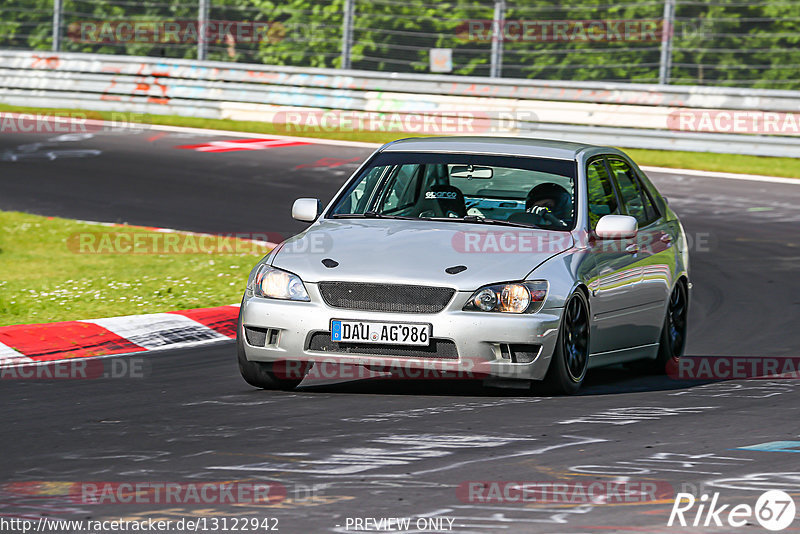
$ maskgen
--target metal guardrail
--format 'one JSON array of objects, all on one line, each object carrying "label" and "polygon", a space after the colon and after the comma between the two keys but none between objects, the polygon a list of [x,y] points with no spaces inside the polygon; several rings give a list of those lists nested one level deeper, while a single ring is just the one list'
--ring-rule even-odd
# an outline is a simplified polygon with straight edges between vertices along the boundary
[{"label": "metal guardrail", "polygon": [[0,25],[0,47],[19,50],[104,53],[228,61],[415,73],[434,72],[462,75],[516,78],[594,80],[800,89],[800,51],[796,45],[796,13],[793,0],[743,2],[728,0],[685,0],[532,2],[528,0],[492,0],[454,2],[379,0],[305,0],[274,2],[214,0],[161,0],[156,2],[71,0],[3,0],[4,11],[14,16],[14,24]]},{"label": "metal guardrail", "polygon": [[555,82],[334,70],[121,56],[0,51],[0,101],[11,105],[85,109],[273,122],[284,110],[341,110],[378,113],[456,115],[467,112],[488,117],[513,116],[513,126],[504,131],[493,127],[480,133],[510,134],[573,140],[626,147],[777,156],[800,157],[800,132],[789,132],[785,135],[759,135],[676,131],[674,115],[682,110],[730,110],[773,112],[800,117],[800,92],[794,91],[582,82]]}]

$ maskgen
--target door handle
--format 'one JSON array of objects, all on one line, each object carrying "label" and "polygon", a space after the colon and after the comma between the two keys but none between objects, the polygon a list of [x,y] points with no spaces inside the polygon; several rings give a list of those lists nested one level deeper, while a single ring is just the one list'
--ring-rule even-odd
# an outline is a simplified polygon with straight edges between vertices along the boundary
[{"label": "door handle", "polygon": [[638,253],[640,249],[638,244],[634,243],[629,245],[625,248],[626,253],[634,254]]}]

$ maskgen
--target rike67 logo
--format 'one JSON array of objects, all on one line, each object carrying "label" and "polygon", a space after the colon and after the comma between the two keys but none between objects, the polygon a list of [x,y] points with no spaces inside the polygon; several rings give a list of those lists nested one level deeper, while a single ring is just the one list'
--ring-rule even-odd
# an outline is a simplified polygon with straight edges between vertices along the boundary
[{"label": "rike67 logo", "polygon": [[748,504],[719,504],[720,493],[714,493],[710,500],[708,494],[703,494],[699,499],[689,493],[677,493],[667,526],[691,526],[742,527],[756,522],[766,529],[772,531],[780,531],[789,527],[795,518],[796,508],[793,498],[786,492],[779,490],[769,490],[760,495],[756,502],[754,507]]}]

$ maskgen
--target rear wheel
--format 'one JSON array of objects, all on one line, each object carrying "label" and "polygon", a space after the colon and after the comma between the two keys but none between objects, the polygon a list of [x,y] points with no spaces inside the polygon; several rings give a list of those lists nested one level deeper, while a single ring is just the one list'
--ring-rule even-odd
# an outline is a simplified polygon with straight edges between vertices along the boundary
[{"label": "rear wheel", "polygon": [[589,322],[588,303],[584,294],[579,289],[569,299],[565,307],[556,345],[544,383],[548,391],[558,394],[574,394],[579,390],[588,369],[589,349]]},{"label": "rear wheel", "polygon": [[263,389],[293,390],[302,380],[308,367],[306,363],[298,362],[296,366],[287,361],[269,362],[248,361],[244,349],[244,343],[241,325],[241,314],[240,316],[237,329],[237,336],[236,340],[238,364],[241,375],[247,383],[255,387]]},{"label": "rear wheel", "polygon": [[653,364],[653,372],[664,374],[672,366],[676,365],[684,353],[687,329],[688,303],[688,291],[685,283],[681,280],[675,286],[670,297],[660,339],[658,355]]},{"label": "rear wheel", "polygon": [[634,371],[645,374],[667,374],[676,367],[684,352],[687,328],[688,294],[686,283],[682,279],[674,287],[669,300],[660,336],[657,357],[653,360],[642,360],[633,362],[628,366]]}]

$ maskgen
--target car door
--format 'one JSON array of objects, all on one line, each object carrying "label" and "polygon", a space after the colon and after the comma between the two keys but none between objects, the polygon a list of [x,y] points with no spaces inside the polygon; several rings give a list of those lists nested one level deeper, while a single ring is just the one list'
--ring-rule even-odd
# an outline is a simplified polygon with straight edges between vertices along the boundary
[{"label": "car door", "polygon": [[[627,249],[635,244],[635,240],[601,240],[592,236],[589,242],[593,266],[589,286],[591,295],[592,331],[590,337],[590,352],[596,354],[615,350],[631,346],[638,341],[631,329],[631,315],[641,303],[637,291],[642,272],[638,256]],[[589,222],[591,236],[601,216],[612,214],[624,214],[621,200],[604,158],[598,157],[587,163],[586,173]]]},{"label": "car door", "polygon": [[624,337],[629,346],[649,344],[658,342],[664,318],[664,311],[671,287],[672,269],[674,258],[668,226],[651,195],[631,165],[622,156],[607,156],[606,161],[618,191],[624,213],[637,219],[639,231],[633,247],[626,249],[635,261],[633,265],[639,271],[639,280],[635,285],[633,299],[636,305],[626,320],[630,330]]}]

